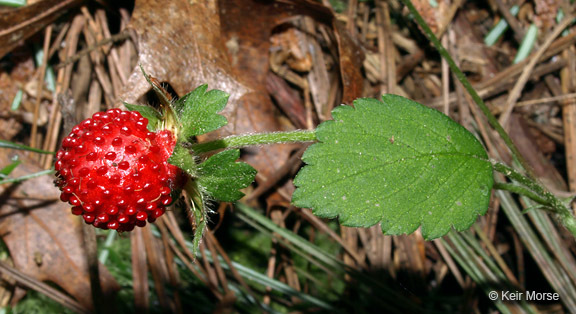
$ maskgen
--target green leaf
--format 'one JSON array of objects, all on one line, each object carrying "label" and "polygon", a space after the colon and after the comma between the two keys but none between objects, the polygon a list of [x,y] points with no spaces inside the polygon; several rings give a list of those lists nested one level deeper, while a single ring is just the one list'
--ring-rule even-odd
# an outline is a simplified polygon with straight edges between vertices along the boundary
[{"label": "green leaf", "polygon": [[21,164],[22,161],[17,158],[19,157],[15,156],[17,157],[12,159],[12,163],[6,166],[0,170],[0,179],[3,179],[7,177],[17,166]]},{"label": "green leaf", "polygon": [[223,110],[226,105],[229,95],[224,92],[217,90],[213,90],[207,91],[207,85],[201,85],[193,91],[187,94],[179,100],[175,101],[173,105],[180,119],[181,124],[180,136],[184,139],[188,139],[193,136],[204,134],[217,129],[227,124],[227,121],[225,117],[216,113]]},{"label": "green leaf", "polygon": [[153,107],[141,105],[135,105],[124,102],[124,106],[131,111],[136,111],[140,113],[143,117],[148,119],[148,124],[147,129],[152,132],[156,131],[161,127],[162,117],[160,113],[155,109]]},{"label": "green leaf", "polygon": [[468,229],[478,215],[486,213],[493,183],[492,167],[481,144],[470,132],[441,113],[400,96],[384,95],[383,102],[373,99],[359,99],[354,102],[355,107],[341,106],[332,110],[333,121],[322,122],[316,133],[319,143],[314,144],[305,152],[303,159],[307,165],[300,171],[294,182],[297,187],[292,200],[296,206],[312,208],[319,217],[338,218],[343,225],[357,227],[367,227],[380,223],[384,233],[394,235],[414,232],[421,224],[423,236],[427,239],[437,238],[447,233],[452,226],[458,230]]},{"label": "green leaf", "polygon": [[214,155],[199,165],[199,174],[197,182],[208,195],[220,201],[232,202],[238,200],[244,195],[239,189],[245,188],[253,182],[257,171],[249,165],[243,162],[236,162],[240,155],[240,150],[227,150]]}]

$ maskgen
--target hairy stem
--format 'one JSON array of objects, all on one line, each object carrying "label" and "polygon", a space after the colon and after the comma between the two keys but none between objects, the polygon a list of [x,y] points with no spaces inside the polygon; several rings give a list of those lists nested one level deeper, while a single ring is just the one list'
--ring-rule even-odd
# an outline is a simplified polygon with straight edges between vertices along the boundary
[{"label": "hairy stem", "polygon": [[533,200],[548,207],[552,212],[556,213],[562,223],[573,235],[576,239],[576,219],[570,209],[565,205],[555,196],[533,180],[525,176],[508,166],[498,162],[493,162],[493,168],[497,171],[527,187],[528,188],[520,187],[524,190],[519,189],[515,190],[510,189],[510,184],[505,185],[501,184],[495,184],[494,188],[511,191],[528,197]]},{"label": "hairy stem", "polygon": [[542,205],[549,205],[547,200],[543,197],[523,186],[515,184],[496,182],[493,187],[495,189],[503,190],[526,196],[527,197]]},{"label": "hairy stem", "polygon": [[243,135],[231,136],[224,138],[204,143],[200,143],[192,145],[191,148],[195,153],[203,153],[215,150],[224,149],[240,148],[242,147],[259,145],[285,143],[302,142],[309,142],[316,141],[315,130],[295,130],[297,131],[284,132],[264,133]]},{"label": "hairy stem", "polygon": [[568,212],[563,212],[558,215],[559,218],[563,224],[572,234],[576,239],[576,220],[572,213]]},{"label": "hairy stem", "polygon": [[[493,162],[493,168],[497,171],[527,187],[527,188],[546,200],[545,204],[553,208],[557,212],[562,211],[561,207],[562,208],[566,207],[553,195],[532,179],[525,176],[519,172],[512,168],[502,163],[498,162]],[[525,195],[529,197],[529,195]],[[533,200],[537,201],[536,199]]]}]

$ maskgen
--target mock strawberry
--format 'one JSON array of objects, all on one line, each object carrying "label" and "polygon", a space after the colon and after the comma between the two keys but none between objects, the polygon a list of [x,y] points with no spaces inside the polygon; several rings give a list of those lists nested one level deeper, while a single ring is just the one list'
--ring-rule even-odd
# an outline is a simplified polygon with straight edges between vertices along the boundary
[{"label": "mock strawberry", "polygon": [[56,183],[62,192],[60,198],[71,205],[73,214],[82,216],[86,223],[102,229],[116,229],[120,231],[130,231],[136,226],[144,226],[147,222],[153,222],[165,212],[166,206],[172,203],[171,191],[182,187],[186,179],[179,168],[168,163],[168,159],[171,155],[177,142],[172,132],[165,130],[150,132],[147,128],[148,120],[136,111],[122,111],[118,109],[112,109],[105,112],[99,112],[74,127],[69,135],[62,141],[62,147],[57,153],[55,167],[57,178]]}]

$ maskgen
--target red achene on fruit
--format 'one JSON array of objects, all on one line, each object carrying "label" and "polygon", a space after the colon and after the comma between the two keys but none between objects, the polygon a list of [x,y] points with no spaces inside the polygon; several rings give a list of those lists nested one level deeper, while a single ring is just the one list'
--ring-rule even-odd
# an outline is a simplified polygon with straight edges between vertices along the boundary
[{"label": "red achene on fruit", "polygon": [[171,191],[182,187],[186,179],[179,168],[168,163],[168,159],[171,155],[176,144],[175,136],[168,129],[151,132],[147,129],[148,120],[135,111],[122,111],[118,109],[112,109],[105,112],[96,113],[73,128],[71,132],[62,142],[62,147],[57,153],[55,167],[57,178],[56,183],[62,192],[60,198],[71,205],[73,214],[82,216],[86,223],[102,229],[116,229],[120,231],[130,231],[136,226],[143,227],[147,222],[153,222],[165,212],[166,206],[172,203]]}]

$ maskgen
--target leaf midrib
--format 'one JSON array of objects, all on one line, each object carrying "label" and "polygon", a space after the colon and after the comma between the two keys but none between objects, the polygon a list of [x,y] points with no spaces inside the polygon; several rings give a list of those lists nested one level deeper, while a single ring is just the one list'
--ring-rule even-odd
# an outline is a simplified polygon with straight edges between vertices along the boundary
[{"label": "leaf midrib", "polygon": [[[420,155],[418,156],[414,156],[410,158],[406,158],[389,162],[382,163],[373,167],[366,168],[356,172],[348,175],[344,178],[345,177],[340,176],[334,180],[325,183],[324,185],[332,185],[341,181],[361,175],[369,171],[373,171],[373,170],[386,167],[400,161],[401,162],[408,160],[406,159],[413,160],[431,155]],[[489,162],[488,160],[474,156],[458,153],[436,153],[432,155],[437,155],[458,157],[462,156],[467,157],[471,157],[468,159],[476,159],[482,161]],[[352,154],[356,155],[358,153],[341,153],[337,155],[352,155]],[[312,193],[318,191],[323,188],[321,187],[315,189],[311,189]],[[328,155],[333,155],[333,153]],[[421,167],[424,168],[425,166]]]}]

